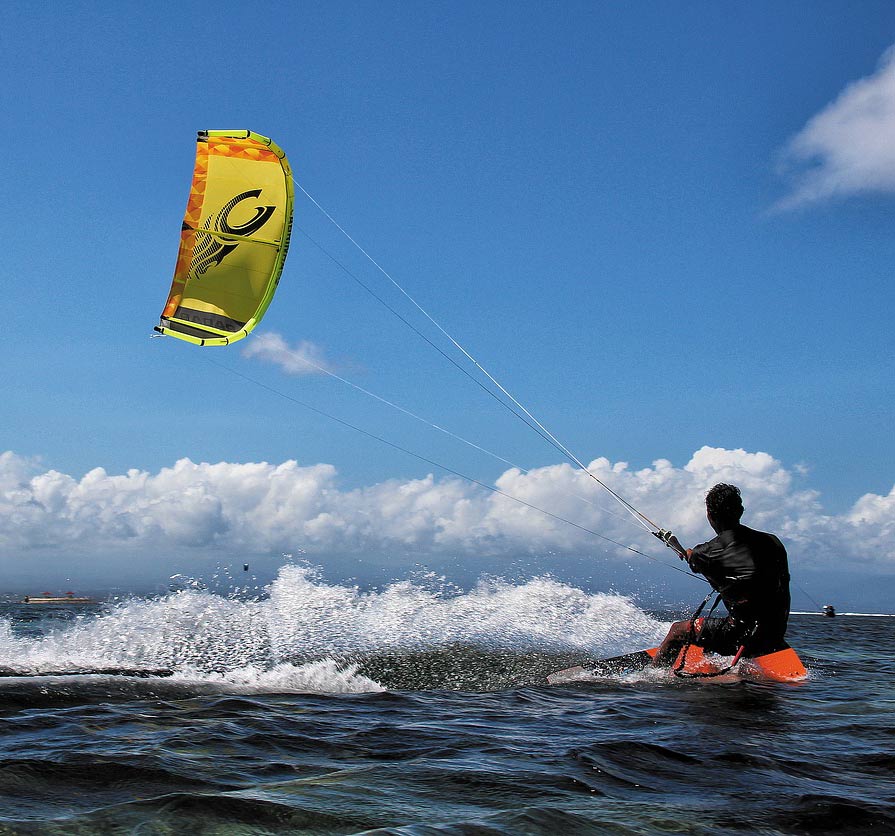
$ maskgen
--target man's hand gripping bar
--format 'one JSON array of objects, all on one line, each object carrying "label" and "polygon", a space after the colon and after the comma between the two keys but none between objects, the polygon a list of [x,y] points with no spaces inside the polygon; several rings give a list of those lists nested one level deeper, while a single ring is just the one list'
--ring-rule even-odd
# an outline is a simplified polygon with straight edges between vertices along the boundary
[{"label": "man's hand gripping bar", "polygon": [[659,531],[652,533],[668,547],[677,553],[680,559],[685,560],[687,557],[687,552],[681,544],[676,536],[669,530],[660,529]]}]

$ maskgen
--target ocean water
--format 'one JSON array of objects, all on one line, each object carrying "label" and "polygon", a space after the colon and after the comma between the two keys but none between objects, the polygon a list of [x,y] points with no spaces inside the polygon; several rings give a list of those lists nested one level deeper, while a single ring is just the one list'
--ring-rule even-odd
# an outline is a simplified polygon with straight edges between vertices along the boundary
[{"label": "ocean water", "polygon": [[[92,607],[4,605],[0,616],[0,834],[307,834],[864,833],[895,833],[895,618],[793,616],[789,637],[810,670],[807,682],[786,685],[734,679],[683,681],[655,671],[566,686],[546,686],[545,674],[572,664],[650,646],[663,636],[669,623],[619,596],[588,593],[545,577],[517,585],[492,579],[465,593],[424,577],[371,592],[325,583],[304,567],[288,566],[257,601],[186,586],[163,596]],[[61,674],[112,667],[172,669],[168,678]]]}]

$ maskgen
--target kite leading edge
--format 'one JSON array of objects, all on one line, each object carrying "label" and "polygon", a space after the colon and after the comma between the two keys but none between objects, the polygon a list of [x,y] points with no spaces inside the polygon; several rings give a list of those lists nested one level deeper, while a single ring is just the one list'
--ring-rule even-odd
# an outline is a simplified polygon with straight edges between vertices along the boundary
[{"label": "kite leading edge", "polygon": [[271,139],[246,130],[242,131],[202,131],[198,133],[196,159],[190,195],[182,227],[181,240],[172,285],[156,331],[200,346],[225,345],[246,337],[263,317],[274,295],[287,254],[292,224],[294,189],[289,163],[283,151]]}]

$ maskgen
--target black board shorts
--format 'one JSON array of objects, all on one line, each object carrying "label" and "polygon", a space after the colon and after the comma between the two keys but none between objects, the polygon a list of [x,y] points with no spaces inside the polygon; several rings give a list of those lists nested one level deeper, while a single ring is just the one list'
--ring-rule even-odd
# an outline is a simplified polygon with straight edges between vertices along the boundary
[{"label": "black board shorts", "polygon": [[711,617],[702,619],[702,623],[699,629],[694,644],[709,652],[724,656],[730,656],[735,655],[749,631],[748,626],[729,617]]}]

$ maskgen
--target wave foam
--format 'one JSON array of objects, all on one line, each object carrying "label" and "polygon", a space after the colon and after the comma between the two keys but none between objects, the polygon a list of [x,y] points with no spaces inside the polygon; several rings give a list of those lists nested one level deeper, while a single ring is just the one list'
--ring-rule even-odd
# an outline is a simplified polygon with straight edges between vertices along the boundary
[{"label": "wave foam", "polygon": [[591,594],[544,576],[516,585],[497,579],[483,579],[468,593],[446,588],[437,578],[398,581],[378,592],[323,582],[309,566],[283,566],[262,600],[244,601],[198,589],[184,589],[154,600],[132,599],[113,606],[97,616],[83,616],[36,638],[16,635],[9,622],[0,622],[0,656],[6,665],[31,669],[125,667],[172,668],[178,677],[207,680],[257,692],[292,691],[358,692],[381,689],[378,683],[358,673],[358,662],[379,655],[427,652],[468,645],[490,651],[578,652],[604,657],[655,643],[668,626],[639,609],[627,598],[613,594]]}]

